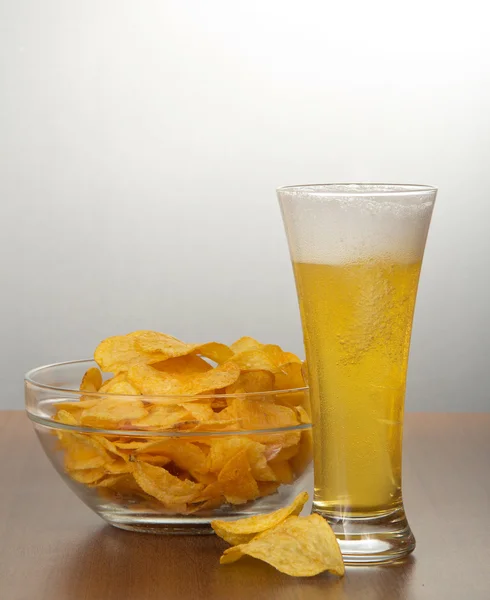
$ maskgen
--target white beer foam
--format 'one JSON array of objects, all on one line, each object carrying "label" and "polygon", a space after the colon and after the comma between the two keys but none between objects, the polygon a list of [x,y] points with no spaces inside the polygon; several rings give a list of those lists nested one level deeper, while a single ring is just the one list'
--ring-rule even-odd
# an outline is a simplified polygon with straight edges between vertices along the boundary
[{"label": "white beer foam", "polygon": [[373,196],[322,195],[321,190],[315,194],[315,188],[303,187],[278,190],[292,259],[297,262],[332,264],[342,264],[375,259],[393,260],[406,263],[415,262],[422,259],[435,198],[435,191],[412,193],[406,195],[384,192],[382,196]]}]

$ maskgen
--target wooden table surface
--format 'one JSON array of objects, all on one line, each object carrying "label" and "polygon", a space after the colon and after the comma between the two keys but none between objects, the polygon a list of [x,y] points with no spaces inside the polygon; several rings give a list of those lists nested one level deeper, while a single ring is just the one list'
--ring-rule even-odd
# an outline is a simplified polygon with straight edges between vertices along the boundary
[{"label": "wooden table surface", "polygon": [[226,544],[213,536],[160,536],[127,532],[109,526],[82,504],[61,480],[46,458],[26,416],[18,411],[0,413],[0,600],[199,600],[203,599],[250,600],[324,600],[490,600],[490,414],[408,414],[406,418],[404,456],[404,498],[410,523],[417,539],[417,550],[405,563],[391,567],[349,568],[343,580],[326,574],[311,578],[290,578],[253,559],[246,558],[235,564],[220,567],[219,556]]}]

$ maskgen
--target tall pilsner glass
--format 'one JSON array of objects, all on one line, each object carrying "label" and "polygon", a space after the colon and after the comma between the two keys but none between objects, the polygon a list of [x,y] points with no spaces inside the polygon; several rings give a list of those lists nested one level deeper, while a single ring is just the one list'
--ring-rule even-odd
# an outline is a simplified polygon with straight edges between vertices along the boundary
[{"label": "tall pilsner glass", "polygon": [[409,554],[416,545],[404,512],[401,487],[402,440],[405,387],[413,316],[423,253],[437,191],[434,187],[413,185],[351,184],[327,184],[279,188],[278,193],[293,264],[301,314],[308,369],[313,421],[314,449],[314,495],[313,510],[327,519],[336,534],[346,563],[359,564],[390,562]]}]

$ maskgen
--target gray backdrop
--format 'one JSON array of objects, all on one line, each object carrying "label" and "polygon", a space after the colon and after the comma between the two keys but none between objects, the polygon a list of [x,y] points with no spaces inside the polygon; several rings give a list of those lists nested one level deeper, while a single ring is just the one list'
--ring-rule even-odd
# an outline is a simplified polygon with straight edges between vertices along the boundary
[{"label": "gray backdrop", "polygon": [[2,220],[0,263],[3,287],[1,297],[0,408],[22,407],[22,373],[34,365],[89,355],[102,337],[139,328],[159,329],[191,341],[214,339],[229,342],[245,333],[302,353],[301,332],[289,259],[274,190],[277,185],[332,181],[380,181],[428,183],[440,188],[425,259],[414,329],[407,404],[413,410],[485,411],[489,409],[490,235],[490,40],[482,13],[483,2],[466,1],[464,11],[441,1],[414,0],[404,13],[389,0],[355,4],[315,2],[198,0],[83,0],[0,0],[0,196]]}]

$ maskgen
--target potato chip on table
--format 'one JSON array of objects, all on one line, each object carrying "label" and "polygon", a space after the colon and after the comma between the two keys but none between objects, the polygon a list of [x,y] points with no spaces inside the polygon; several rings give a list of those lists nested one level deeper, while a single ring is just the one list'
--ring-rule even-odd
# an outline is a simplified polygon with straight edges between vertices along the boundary
[{"label": "potato chip on table", "polygon": [[211,524],[215,532],[233,546],[224,552],[220,560],[221,564],[233,563],[246,555],[256,558],[268,563],[283,573],[297,577],[313,576],[325,571],[344,576],[344,565],[339,545],[331,528],[323,518],[316,514],[305,517],[298,517],[308,498],[308,494],[302,491],[290,505],[273,512],[233,521],[213,520]]},{"label": "potato chip on table", "polygon": [[280,523],[253,538],[249,542],[232,547],[225,551],[220,561],[222,565],[234,562],[247,555],[266,562],[285,574],[298,577],[309,577],[328,571],[339,576],[343,576],[345,572],[341,551],[334,533],[324,518],[317,514],[313,514],[307,517],[290,516]]},{"label": "potato chip on table", "polygon": [[272,528],[281,523],[288,517],[292,515],[299,515],[308,499],[308,492],[301,492],[295,499],[291,505],[275,511],[271,513],[259,515],[241,519],[236,521],[228,521],[214,520],[211,524],[214,531],[224,540],[233,545],[243,544],[248,542],[259,533]]}]

